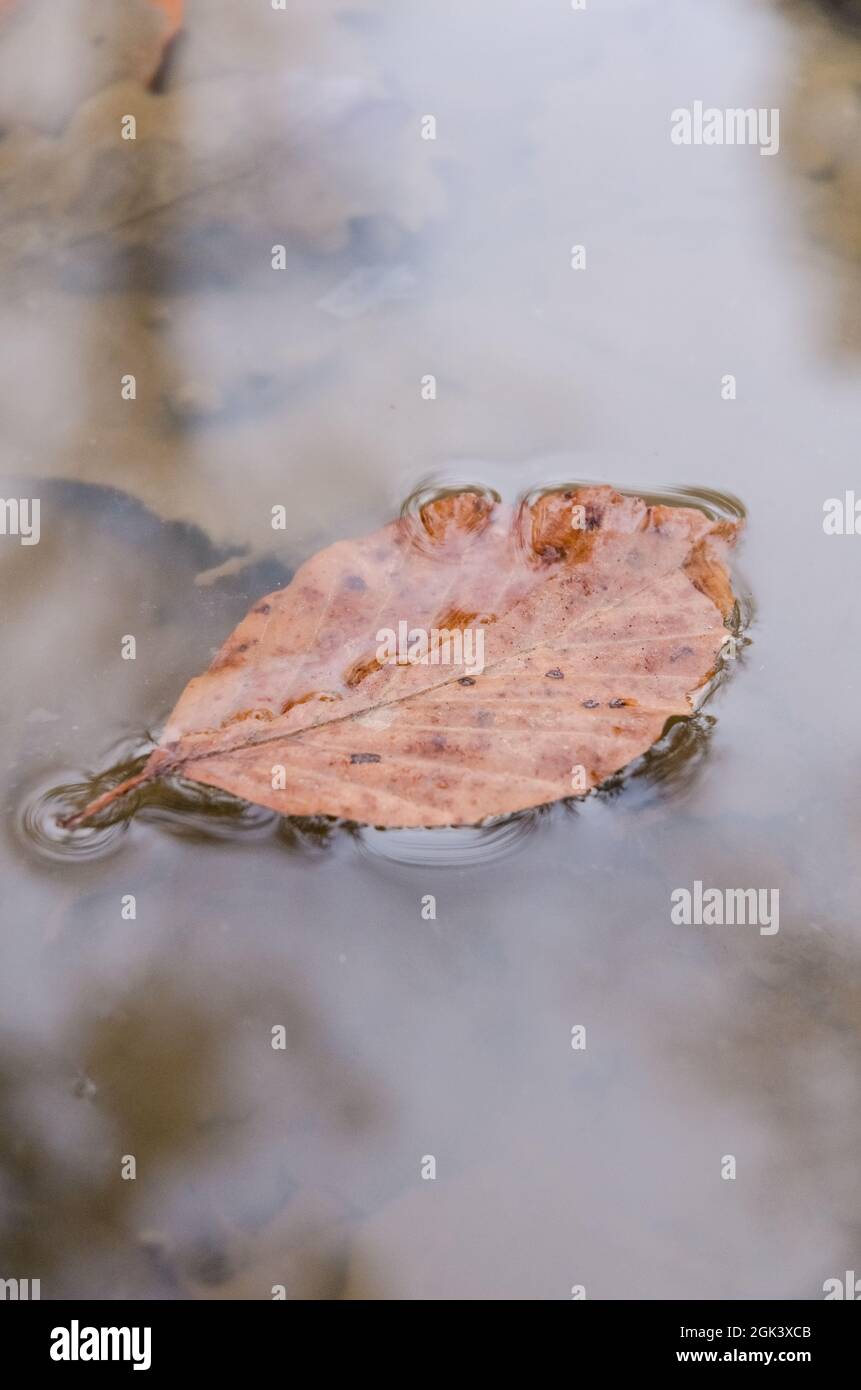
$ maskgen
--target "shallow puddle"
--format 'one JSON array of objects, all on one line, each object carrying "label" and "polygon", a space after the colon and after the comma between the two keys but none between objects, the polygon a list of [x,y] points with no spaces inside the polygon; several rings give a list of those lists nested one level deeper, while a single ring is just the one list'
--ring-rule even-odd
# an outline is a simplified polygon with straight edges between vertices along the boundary
[{"label": "shallow puddle", "polygon": [[[188,4],[187,31],[158,92],[128,88],[121,62],[81,61],[58,82],[19,33],[12,62],[0,16],[0,77],[30,57],[33,88],[0,82],[0,397],[6,474],[0,496],[41,498],[39,544],[0,534],[3,932],[0,941],[0,1277],[41,1278],[43,1297],[269,1298],[278,1284],[293,1298],[569,1297],[575,1284],[595,1298],[821,1298],[823,1281],[858,1266],[861,954],[858,915],[858,538],[823,533],[823,503],[858,485],[861,216],[861,37],[817,6],[624,0],[578,12],[555,2],[304,3],[238,20],[231,3]],[[241,616],[320,546],[402,516],[420,539],[423,502],[467,483],[510,501],[586,479],[746,522],[734,567],[742,641],[705,702],[634,766],[593,795],[464,830],[392,831],[279,816],[181,780],[150,786],[89,827],[64,832],[60,817],[140,766],[187,679],[204,669]],[[780,152],[672,145],[669,113],[695,102],[781,109]],[[695,884],[780,889],[780,927],[674,925],[670,893]],[[117,153],[116,119],[139,101],[134,176]],[[572,270],[572,246],[586,246],[586,270]]]}]

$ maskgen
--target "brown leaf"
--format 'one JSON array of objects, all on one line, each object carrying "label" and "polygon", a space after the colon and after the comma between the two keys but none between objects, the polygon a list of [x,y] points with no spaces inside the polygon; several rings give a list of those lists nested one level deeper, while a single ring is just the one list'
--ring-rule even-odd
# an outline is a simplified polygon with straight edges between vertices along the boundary
[{"label": "brown leaf", "polygon": [[[587,791],[632,761],[659,738],[669,718],[691,713],[691,695],[713,674],[734,600],[722,553],[735,537],[735,524],[711,521],[698,510],[647,504],[602,486],[548,493],[514,511],[475,491],[443,496],[370,536],[336,543],[309,559],[287,587],[260,600],[226,641],[207,672],[188,683],[139,782],[173,771],[286,814],[324,814],[382,826],[461,826]],[[413,641],[417,629],[429,634],[421,662],[397,664],[388,659],[383,631],[400,629]],[[93,814],[126,788],[117,788],[86,810]]]}]

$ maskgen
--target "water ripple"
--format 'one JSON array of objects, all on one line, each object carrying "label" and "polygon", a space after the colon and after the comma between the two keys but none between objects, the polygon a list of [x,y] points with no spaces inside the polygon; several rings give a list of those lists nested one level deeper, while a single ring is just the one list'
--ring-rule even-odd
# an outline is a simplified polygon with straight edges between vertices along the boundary
[{"label": "water ripple", "polygon": [[522,850],[535,831],[543,811],[537,808],[499,819],[481,826],[427,829],[379,829],[371,827],[358,827],[356,838],[363,851],[369,856],[407,867],[430,868],[473,868],[491,865]]}]

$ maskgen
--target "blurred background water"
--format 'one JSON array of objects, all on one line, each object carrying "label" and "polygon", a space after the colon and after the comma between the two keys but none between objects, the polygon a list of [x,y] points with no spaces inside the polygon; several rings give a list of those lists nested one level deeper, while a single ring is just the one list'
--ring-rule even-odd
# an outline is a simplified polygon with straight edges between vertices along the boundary
[{"label": "blurred background water", "polygon": [[[563,0],[289,1],[284,12],[222,0],[187,0],[183,32],[163,54],[163,16],[152,0],[0,3],[0,408],[4,497],[41,498],[41,543],[0,536],[0,736],[4,764],[0,981],[0,1277],[41,1278],[43,1297],[269,1298],[276,1284],[291,1298],[567,1298],[576,1283],[591,1297],[812,1298],[859,1260],[859,819],[857,539],[823,534],[822,502],[857,486],[861,396],[861,5],[740,0],[613,0],[576,12]],[[528,488],[585,477],[645,492],[681,486],[740,497],[749,517],[737,575],[753,616],[734,674],[670,746],[605,793],[476,831],[398,834],[279,819],[214,797],[170,795],[96,837],[58,838],[49,815],[58,791],[138,752],[253,599],[283,582],[317,546],[381,525],[417,487],[477,482],[511,498]],[[669,893],[692,883],[780,889],[780,933],[671,925]],[[669,113],[699,100],[707,106],[780,109],[780,149],[673,146]],[[137,636],[137,661],[120,660],[122,635]],[[737,1181],[720,1180],[722,1155],[737,1156]],[[137,140],[118,139],[126,113],[136,114]],[[120,398],[123,374],[136,375],[136,400]],[[586,270],[571,270],[572,245],[586,246]],[[737,400],[721,399],[724,374],[737,377]],[[270,528],[276,504],[287,506],[287,530]],[[286,270],[270,269],[274,244],[286,247]],[[586,1051],[570,1047],[575,1024],[587,1027]],[[136,1180],[121,1179],[122,1156],[135,1155]]]}]

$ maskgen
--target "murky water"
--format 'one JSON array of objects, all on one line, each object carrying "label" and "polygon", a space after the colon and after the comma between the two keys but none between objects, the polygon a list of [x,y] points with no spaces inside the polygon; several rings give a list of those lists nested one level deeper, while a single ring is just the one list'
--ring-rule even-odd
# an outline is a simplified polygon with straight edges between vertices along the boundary
[{"label": "murky water", "polygon": [[[821,1297],[823,1280],[859,1266],[861,950],[857,918],[859,822],[857,538],[823,534],[823,502],[857,486],[861,393],[861,43],[849,4],[833,25],[816,5],[623,0],[577,12],[557,0],[290,4],[285,13],[199,0],[155,93],[125,76],[141,35],[109,27],[105,4],[69,4],[62,61],[39,41],[41,0],[13,16],[0,19],[0,392],[6,497],[41,498],[40,544],[0,535],[3,784],[0,1111],[0,1277],[41,1278],[43,1296],[265,1298],[280,1284],[290,1297],[565,1297],[580,1283],[591,1297]],[[388,832],[279,818],[204,789],[169,784],[96,830],[58,831],[60,809],[144,755],[176,698],[257,596],[281,584],[318,545],[376,527],[429,489],[472,482],[506,497],[584,477],[718,509],[739,497],[748,517],[736,568],[749,642],[702,710],[600,794],[465,832]],[[672,925],[669,893],[694,882],[780,889],[780,931]],[[669,112],[695,103],[781,109],[780,151],[672,145]],[[137,112],[138,140],[120,148],[119,118]],[[137,660],[119,658],[123,635],[136,635]],[[586,246],[586,270],[571,270],[571,246]],[[287,530],[271,530],[274,505],[287,507]],[[119,378],[132,373],[137,399],[122,400]],[[274,244],[285,246],[286,271],[270,269]],[[586,1026],[587,1049],[571,1050],[573,1026]]]}]

